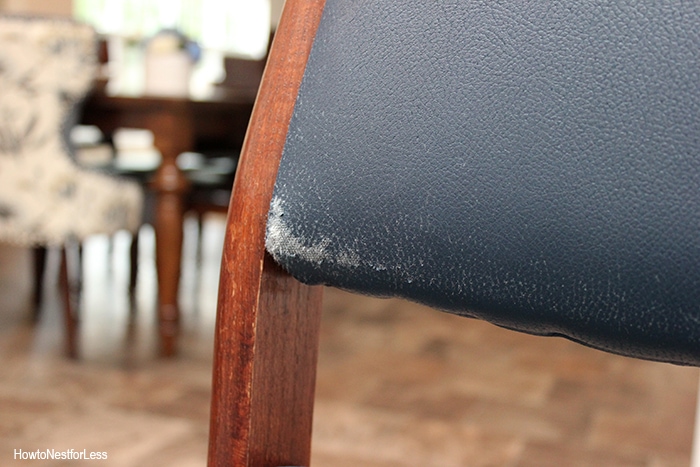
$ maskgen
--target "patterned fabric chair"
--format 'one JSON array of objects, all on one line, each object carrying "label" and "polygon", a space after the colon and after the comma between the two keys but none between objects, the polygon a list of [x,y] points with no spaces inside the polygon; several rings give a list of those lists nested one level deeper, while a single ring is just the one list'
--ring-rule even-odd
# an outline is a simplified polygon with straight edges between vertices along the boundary
[{"label": "patterned fabric chair", "polygon": [[[91,87],[97,67],[96,52],[96,35],[90,27],[67,20],[0,16],[0,241],[20,246],[64,246],[71,242],[79,242],[91,234],[104,233],[109,234],[121,229],[136,230],[141,222],[142,191],[137,184],[83,169],[75,163],[68,137],[71,128],[77,119],[79,104]],[[75,356],[75,314],[71,308],[67,280],[63,280],[69,355]]]}]

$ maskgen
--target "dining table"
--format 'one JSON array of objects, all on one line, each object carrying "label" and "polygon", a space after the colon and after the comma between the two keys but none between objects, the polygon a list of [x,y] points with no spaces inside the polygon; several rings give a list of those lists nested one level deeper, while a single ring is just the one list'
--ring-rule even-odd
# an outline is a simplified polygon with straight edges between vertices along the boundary
[{"label": "dining table", "polygon": [[178,297],[182,252],[185,201],[190,188],[190,182],[176,162],[180,154],[197,150],[202,145],[239,150],[242,145],[257,91],[257,82],[239,86],[213,86],[203,91],[178,94],[161,94],[143,90],[125,92],[112,90],[107,83],[98,83],[83,104],[81,124],[97,126],[108,138],[121,128],[134,128],[151,130],[155,148],[160,152],[161,160],[147,187],[155,196],[155,211],[154,226],[156,242],[155,256],[157,276],[157,313],[160,355],[168,357],[176,355],[180,325],[180,309]]}]

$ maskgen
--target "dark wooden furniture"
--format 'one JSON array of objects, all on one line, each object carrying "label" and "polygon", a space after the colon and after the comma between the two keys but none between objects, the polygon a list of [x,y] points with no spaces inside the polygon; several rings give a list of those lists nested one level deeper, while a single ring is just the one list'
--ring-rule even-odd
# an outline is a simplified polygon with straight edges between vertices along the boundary
[{"label": "dark wooden furniture", "polygon": [[85,102],[83,110],[82,123],[95,125],[109,136],[119,127],[148,129],[154,133],[154,144],[161,153],[162,162],[151,182],[151,187],[156,193],[155,229],[156,233],[156,255],[158,282],[158,317],[162,356],[173,356],[176,352],[176,339],[178,331],[179,311],[177,300],[180,272],[184,199],[189,189],[188,181],[176,164],[176,157],[183,152],[194,150],[200,142],[234,148],[241,146],[257,90],[254,86],[221,89],[213,89],[208,95],[172,97],[141,94],[131,95],[110,95],[105,90],[105,86],[98,86]]}]

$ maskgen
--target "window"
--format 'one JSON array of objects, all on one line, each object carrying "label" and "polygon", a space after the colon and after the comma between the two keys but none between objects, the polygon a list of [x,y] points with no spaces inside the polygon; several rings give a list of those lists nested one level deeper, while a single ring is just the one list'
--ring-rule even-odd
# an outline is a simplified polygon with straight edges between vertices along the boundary
[{"label": "window", "polygon": [[132,42],[140,41],[165,28],[175,28],[197,42],[206,50],[242,58],[258,59],[263,58],[267,50],[270,27],[270,0],[74,0],[74,16],[78,19],[94,25],[99,32],[108,35],[119,36]]}]

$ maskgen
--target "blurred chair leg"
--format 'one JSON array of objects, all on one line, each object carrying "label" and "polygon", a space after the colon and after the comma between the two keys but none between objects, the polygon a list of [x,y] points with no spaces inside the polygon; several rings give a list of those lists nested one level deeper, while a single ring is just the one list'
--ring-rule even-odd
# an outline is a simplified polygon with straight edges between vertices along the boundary
[{"label": "blurred chair leg", "polygon": [[130,248],[130,266],[129,285],[128,289],[130,305],[130,314],[134,315],[136,311],[135,306],[136,301],[135,298],[135,292],[137,280],[138,270],[139,246],[139,232],[137,231],[133,233]]},{"label": "blurred chair leg", "polygon": [[196,220],[197,226],[197,239],[195,259],[195,266],[198,272],[201,268],[202,262],[203,234],[203,229],[204,217],[203,212],[195,211]]},{"label": "blurred chair leg", "polygon": [[47,248],[43,246],[38,246],[33,248],[34,272],[33,316],[32,317],[35,322],[39,319],[41,312],[41,308],[43,300],[43,296],[44,278],[46,266]]},{"label": "blurred chair leg", "polygon": [[66,245],[60,249],[61,251],[59,278],[59,284],[64,307],[64,319],[66,346],[67,355],[71,358],[77,358],[78,354],[77,334],[78,329],[77,303],[74,283],[71,279],[68,254]]}]

